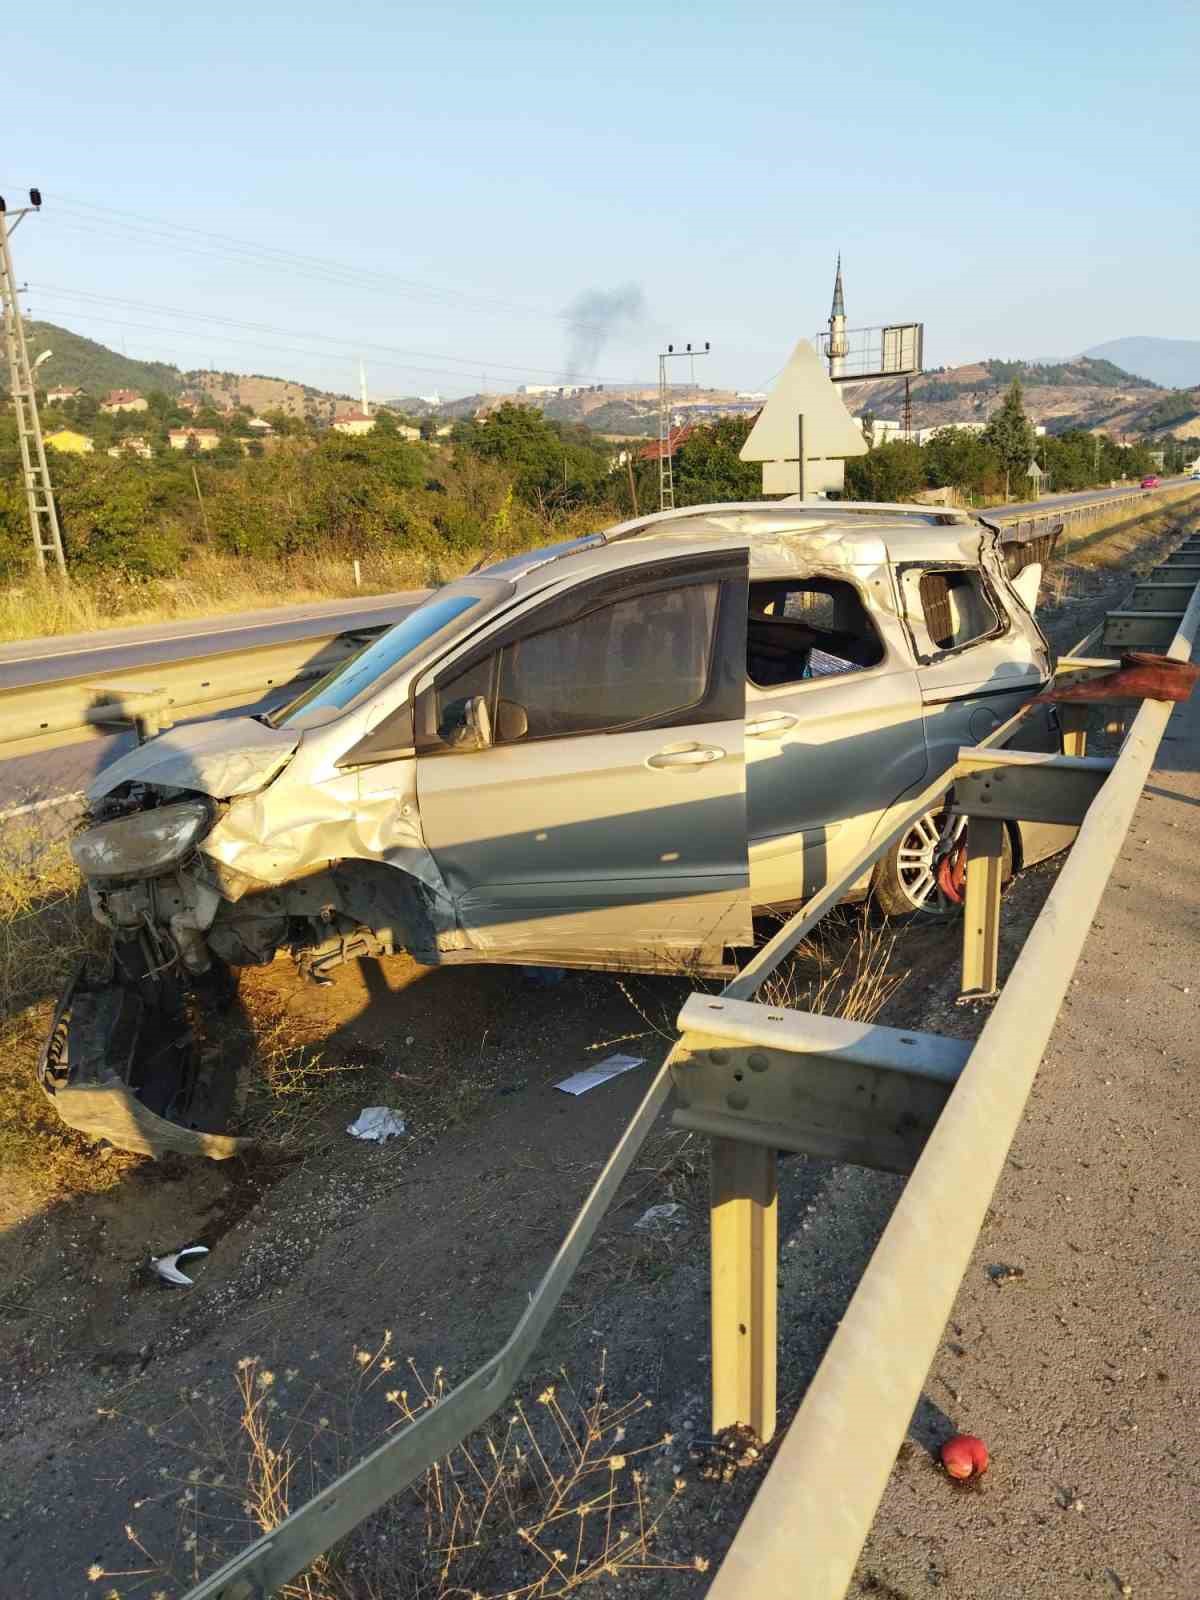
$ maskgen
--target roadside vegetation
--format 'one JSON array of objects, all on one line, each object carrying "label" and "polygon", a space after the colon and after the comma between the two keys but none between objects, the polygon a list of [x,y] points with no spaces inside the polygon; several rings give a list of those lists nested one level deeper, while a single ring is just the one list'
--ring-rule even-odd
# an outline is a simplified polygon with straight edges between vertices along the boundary
[{"label": "roadside vegetation", "polygon": [[[45,411],[44,427],[85,430],[96,446],[92,454],[52,454],[52,473],[71,577],[65,586],[34,572],[13,418],[0,414],[0,638],[17,639],[150,620],[203,616],[356,593],[355,564],[365,594],[431,586],[466,571],[482,558],[575,536],[658,507],[658,464],[638,441],[619,446],[580,426],[552,421],[533,409],[505,403],[483,421],[460,421],[443,438],[426,418],[418,427],[382,411],[371,433],[350,437],[283,413],[269,413],[270,436],[257,437],[248,410],[183,412],[170,394],[151,392],[146,412],[108,415],[87,394]],[[924,445],[884,443],[846,465],[847,498],[892,501],[947,487],[975,505],[1027,493],[1026,470],[1035,456],[1059,491],[1136,476],[1152,467],[1144,446],[1120,447],[1082,431],[1034,441],[1016,384],[984,434],[947,428]],[[751,422],[730,418],[692,429],[676,448],[674,475],[678,505],[761,497],[759,468],[738,458]],[[219,438],[214,449],[171,449],[169,431],[208,428]]]}]

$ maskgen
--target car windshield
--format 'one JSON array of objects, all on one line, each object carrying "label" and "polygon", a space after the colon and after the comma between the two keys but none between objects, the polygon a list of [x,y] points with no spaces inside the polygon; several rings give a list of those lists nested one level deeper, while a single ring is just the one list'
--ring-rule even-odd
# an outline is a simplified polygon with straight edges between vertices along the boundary
[{"label": "car windshield", "polygon": [[274,727],[285,726],[303,717],[307,723],[318,712],[335,713],[341,711],[411,652],[468,610],[480,603],[480,596],[472,594],[455,594],[435,598],[418,607],[408,616],[333,669],[303,694],[266,720]]}]

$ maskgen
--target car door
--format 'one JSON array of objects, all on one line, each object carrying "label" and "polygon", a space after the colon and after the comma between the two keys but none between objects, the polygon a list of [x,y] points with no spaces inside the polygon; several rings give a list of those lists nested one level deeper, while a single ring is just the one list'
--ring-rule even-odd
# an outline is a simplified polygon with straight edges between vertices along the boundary
[{"label": "car door", "polygon": [[440,667],[416,686],[417,780],[423,834],[451,892],[461,928],[480,957],[648,969],[721,968],[726,946],[750,943],[744,764],[746,553],[739,551],[621,567],[565,588]]},{"label": "car door", "polygon": [[747,666],[747,783],[752,889],[755,905],[785,904],[817,893],[866,844],[880,815],[924,776],[927,762],[920,691],[906,638],[894,617],[867,603],[867,588],[848,574],[759,580],[750,585]]},{"label": "car door", "polygon": [[897,569],[904,616],[913,642],[925,714],[931,773],[953,764],[960,747],[978,743],[1015,712],[1050,679],[1053,663],[1045,640],[1028,610],[1012,591],[998,561],[987,560],[987,543],[981,563],[938,560],[904,562]]}]

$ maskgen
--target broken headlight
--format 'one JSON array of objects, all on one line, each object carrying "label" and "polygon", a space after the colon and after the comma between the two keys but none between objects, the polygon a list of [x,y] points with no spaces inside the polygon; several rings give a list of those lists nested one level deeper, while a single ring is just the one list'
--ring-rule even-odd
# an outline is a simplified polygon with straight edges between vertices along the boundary
[{"label": "broken headlight", "polygon": [[95,825],[78,834],[71,842],[71,852],[82,872],[89,878],[121,878],[150,876],[164,871],[179,861],[207,829],[212,814],[207,802],[196,800],[176,803]]}]

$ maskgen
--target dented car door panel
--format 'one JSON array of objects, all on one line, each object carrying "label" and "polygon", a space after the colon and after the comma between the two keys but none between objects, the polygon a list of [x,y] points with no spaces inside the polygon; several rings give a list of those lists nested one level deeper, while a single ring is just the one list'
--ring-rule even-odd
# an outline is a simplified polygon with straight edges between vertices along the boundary
[{"label": "dented car door panel", "polygon": [[[633,585],[601,586],[573,616],[570,595],[523,618],[490,648],[488,642],[418,686],[418,720],[438,732],[418,755],[417,780],[425,840],[442,872],[469,946],[488,958],[543,956],[645,967],[693,961],[713,970],[723,967],[725,946],[751,942],[745,812],[744,711],[745,559],[735,563],[671,563]],[[457,708],[483,699],[493,743],[455,748]]]}]

